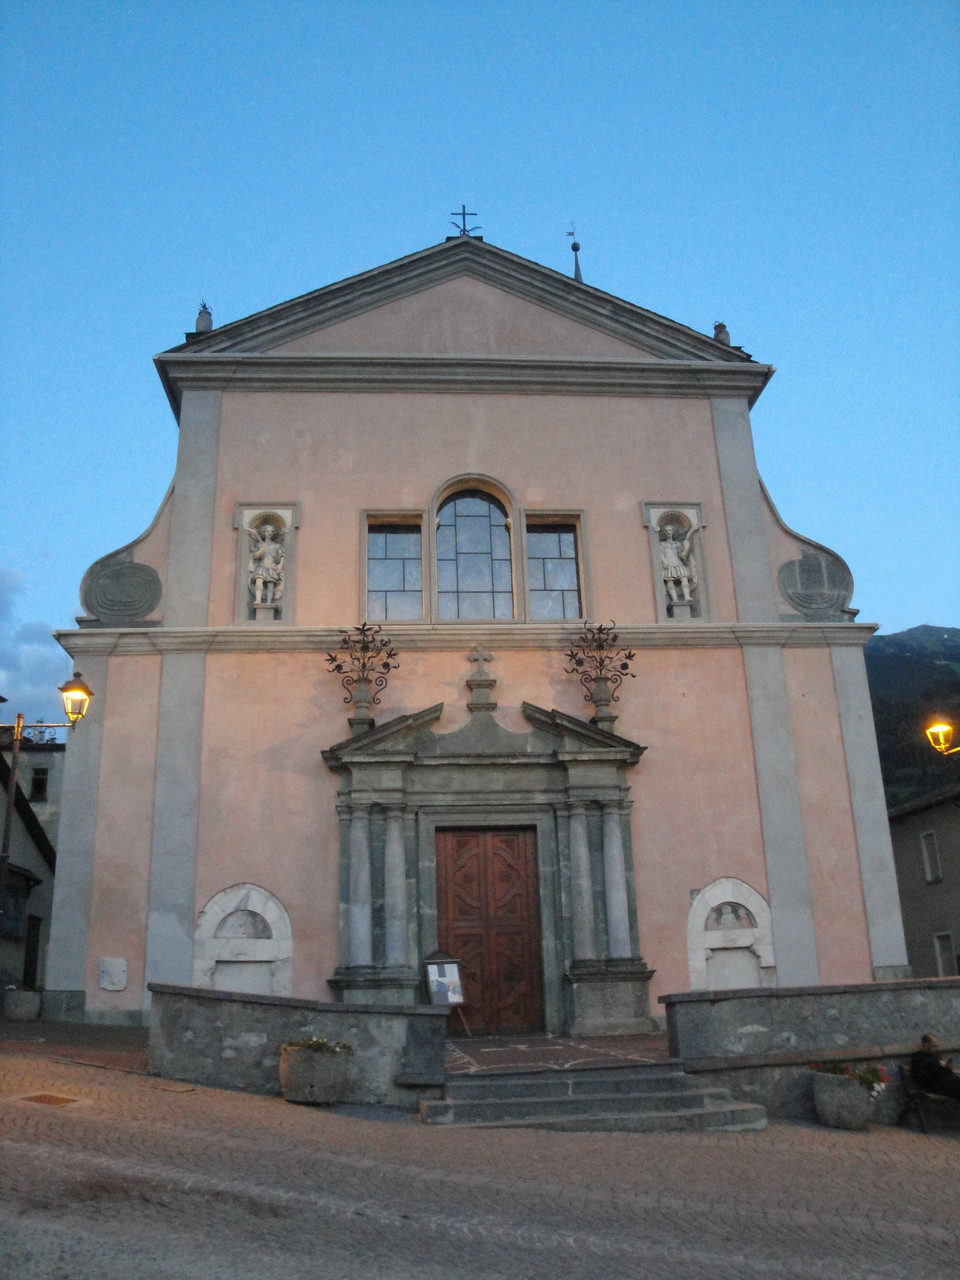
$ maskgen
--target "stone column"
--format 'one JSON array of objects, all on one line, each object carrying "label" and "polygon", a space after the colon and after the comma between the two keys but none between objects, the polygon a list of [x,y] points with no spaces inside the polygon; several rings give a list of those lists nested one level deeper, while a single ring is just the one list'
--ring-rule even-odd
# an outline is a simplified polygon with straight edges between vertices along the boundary
[{"label": "stone column", "polygon": [[82,671],[95,696],[84,719],[70,731],[66,753],[61,798],[61,819],[58,848],[59,864],[55,882],[42,1008],[44,1017],[67,1021],[84,1020],[86,955],[92,883],[108,657],[83,654]]},{"label": "stone column", "polygon": [[569,812],[569,827],[573,939],[574,960],[596,960],[596,938],[591,867],[585,808],[581,806],[572,806]]},{"label": "stone column", "polygon": [[407,901],[402,809],[398,806],[392,806],[387,809],[386,820],[384,863],[385,929],[385,962],[387,966],[405,966],[407,962]]},{"label": "stone column", "polygon": [[631,958],[631,950],[627,888],[620,812],[614,804],[604,804],[603,809],[603,852],[608,944],[608,954],[611,959]]},{"label": "stone column", "polygon": [[831,652],[859,859],[874,977],[877,982],[911,977],[908,965],[892,847],[863,652],[859,647],[833,646]]},{"label": "stone column", "polygon": [[349,906],[349,966],[354,967],[372,965],[372,906],[369,817],[369,806],[354,806],[351,818],[350,831]]}]

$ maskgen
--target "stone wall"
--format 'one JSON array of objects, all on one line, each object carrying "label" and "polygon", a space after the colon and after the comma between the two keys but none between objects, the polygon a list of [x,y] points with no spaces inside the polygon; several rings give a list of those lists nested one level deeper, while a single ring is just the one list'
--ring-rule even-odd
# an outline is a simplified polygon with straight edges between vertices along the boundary
[{"label": "stone wall", "polygon": [[354,1047],[349,1103],[414,1107],[423,1099],[441,1098],[444,1078],[445,1010],[422,1006],[336,1004],[153,983],[149,1033],[149,1069],[156,1075],[207,1085],[264,1094],[279,1094],[278,1061],[282,1043],[314,1036],[346,1041]]},{"label": "stone wall", "polygon": [[[814,1122],[817,1118],[814,1107],[812,1061],[850,1063],[855,1069],[868,1063],[882,1063],[890,1077],[890,1083],[874,1105],[872,1122],[894,1126],[900,1121],[903,1110],[903,1097],[899,1068],[908,1069],[910,1055],[916,1047],[916,1042],[872,1046],[850,1051],[823,1052],[816,1055],[803,1053],[685,1060],[683,1066],[686,1073],[697,1077],[699,1083],[708,1088],[726,1088],[735,1100],[763,1105],[770,1119]],[[960,1131],[960,1108],[955,1101],[925,1095],[923,1102],[924,1116],[929,1129]],[[960,1037],[941,1039],[942,1051],[956,1061],[960,1050]]]},{"label": "stone wall", "polygon": [[670,1055],[684,1060],[802,1053],[815,1057],[831,1051],[853,1052],[869,1046],[916,1043],[924,1032],[935,1032],[943,1041],[960,1040],[960,977],[824,987],[805,987],[680,993],[659,997],[666,1008]]}]

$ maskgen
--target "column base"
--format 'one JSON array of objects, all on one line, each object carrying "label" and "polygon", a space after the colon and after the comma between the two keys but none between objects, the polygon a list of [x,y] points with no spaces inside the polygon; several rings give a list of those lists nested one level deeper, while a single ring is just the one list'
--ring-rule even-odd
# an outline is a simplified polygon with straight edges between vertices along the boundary
[{"label": "column base", "polygon": [[419,975],[409,966],[384,967],[378,966],[339,966],[327,981],[338,1003],[394,1004],[409,1005],[421,1003],[419,996],[421,983]]},{"label": "column base", "polygon": [[649,983],[655,972],[640,958],[572,961],[565,976],[570,985],[573,999],[573,1018],[569,1030],[570,1036],[646,1034],[658,1031],[658,1023],[650,1016],[649,999]]}]

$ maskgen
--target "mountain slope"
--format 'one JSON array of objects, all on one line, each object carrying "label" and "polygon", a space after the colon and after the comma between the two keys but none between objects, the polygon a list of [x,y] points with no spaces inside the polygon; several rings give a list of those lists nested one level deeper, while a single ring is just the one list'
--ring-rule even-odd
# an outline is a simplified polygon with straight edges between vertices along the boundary
[{"label": "mountain slope", "polygon": [[960,738],[960,629],[923,625],[899,633],[873,636],[864,650],[887,802],[890,807],[960,782],[960,754],[944,758],[930,747],[923,731],[939,715],[956,724]]}]

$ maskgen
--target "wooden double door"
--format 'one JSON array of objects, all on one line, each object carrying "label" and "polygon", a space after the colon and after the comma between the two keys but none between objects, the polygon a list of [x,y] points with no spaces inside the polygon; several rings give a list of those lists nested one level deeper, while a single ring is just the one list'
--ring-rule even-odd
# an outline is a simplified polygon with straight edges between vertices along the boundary
[{"label": "wooden double door", "polygon": [[543,1030],[544,1020],[540,914],[535,831],[523,829],[438,830],[436,852],[439,947],[460,961],[465,1000],[464,1015],[472,1032],[489,1034]]}]

